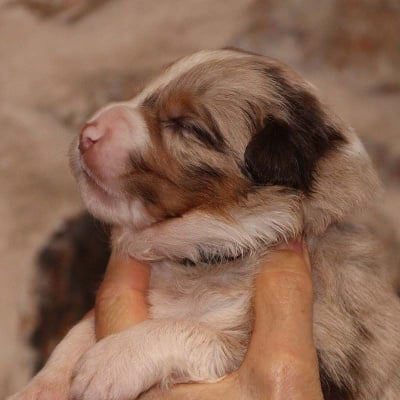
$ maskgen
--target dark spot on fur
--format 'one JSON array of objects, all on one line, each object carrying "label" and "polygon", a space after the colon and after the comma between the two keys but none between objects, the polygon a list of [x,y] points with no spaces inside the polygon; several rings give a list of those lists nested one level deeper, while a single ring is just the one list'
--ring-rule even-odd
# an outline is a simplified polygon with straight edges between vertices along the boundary
[{"label": "dark spot on fur", "polygon": [[138,192],[138,195],[143,199],[145,203],[154,205],[159,203],[159,198],[156,191],[154,189],[147,186],[143,186]]},{"label": "dark spot on fur", "polygon": [[151,168],[149,166],[140,154],[139,154],[133,153],[135,154],[130,154],[130,164],[133,170],[133,172],[138,173],[147,173],[151,172]]},{"label": "dark spot on fur", "polygon": [[185,166],[185,173],[182,177],[179,182],[180,186],[191,192],[193,196],[197,196],[201,193],[202,195],[207,194],[213,198],[219,190],[219,187],[223,181],[225,174],[220,170],[214,167],[208,165],[202,162],[201,164]]},{"label": "dark spot on fur", "polygon": [[[363,322],[362,317],[357,312],[354,308],[353,303],[346,301],[342,302],[344,308],[351,318],[353,322],[354,329],[356,330],[358,336],[357,340],[358,342],[363,341],[361,342],[369,343],[374,340],[374,334],[366,326]],[[362,228],[356,226],[352,224],[346,223],[348,224],[342,224],[343,228],[343,232],[349,236],[351,237],[362,232]],[[361,368],[356,368],[359,370]],[[368,265],[368,262],[365,264]]]},{"label": "dark spot on fur", "polygon": [[151,109],[155,107],[157,103],[159,97],[159,93],[155,92],[157,93],[153,93],[146,97],[142,103],[142,107],[149,108]]},{"label": "dark spot on fur", "polygon": [[307,193],[312,191],[313,175],[317,161],[330,150],[336,146],[333,142],[339,139],[316,134],[314,136],[311,131],[301,130],[299,127],[284,121],[269,116],[265,121],[264,128],[255,135],[247,146],[245,153],[245,166],[248,173],[255,183],[262,185],[281,185],[301,190]]},{"label": "dark spot on fur", "polygon": [[181,260],[181,264],[192,267],[210,265],[215,265],[228,263],[232,262],[236,262],[237,260],[242,258],[247,255],[242,253],[238,254],[233,254],[225,252],[222,250],[218,250],[207,252],[206,253],[203,249],[199,249],[198,255],[198,259],[194,260],[187,258]]},{"label": "dark spot on fur", "polygon": [[275,67],[268,67],[263,70],[268,78],[275,82],[276,89],[284,101],[288,111],[290,119],[289,123],[293,130],[299,136],[298,140],[312,143],[313,148],[320,153],[324,153],[330,148],[334,148],[347,142],[341,132],[340,132],[326,121],[326,117],[317,98],[313,94],[302,89],[289,84],[283,76],[279,68]]},{"label": "dark spot on fur", "polygon": [[321,385],[324,398],[324,400],[354,400],[356,399],[355,395],[349,387],[344,383],[339,384],[332,379],[327,373],[323,367],[320,360],[319,367]]},{"label": "dark spot on fur", "polygon": [[246,168],[254,182],[263,185],[279,185],[308,191],[309,185],[312,179],[312,172],[316,157],[313,153],[309,154],[304,143],[298,143],[295,138],[296,134],[286,122],[274,119],[270,117],[261,131],[255,135],[247,147],[245,153],[245,162]]},{"label": "dark spot on fur", "polygon": [[213,167],[204,163],[200,163],[202,164],[188,166],[188,171],[189,175],[197,178],[214,179],[220,180],[221,179],[225,177],[225,174],[219,169],[215,167]]},{"label": "dark spot on fur", "polygon": [[284,79],[279,68],[275,67],[264,68],[264,72],[269,80],[272,80],[288,114],[286,121],[269,116],[265,119],[263,128],[254,135],[245,152],[245,161],[249,174],[257,184],[266,185],[281,185],[299,189],[307,193],[312,191],[313,176],[317,161],[329,152],[346,142],[344,136],[333,126],[327,122],[326,117],[317,99],[312,94],[291,85]]},{"label": "dark spot on fur", "polygon": [[361,323],[359,325],[358,323],[357,329],[361,340],[365,342],[370,342],[374,339],[374,335],[373,334],[366,326]]}]

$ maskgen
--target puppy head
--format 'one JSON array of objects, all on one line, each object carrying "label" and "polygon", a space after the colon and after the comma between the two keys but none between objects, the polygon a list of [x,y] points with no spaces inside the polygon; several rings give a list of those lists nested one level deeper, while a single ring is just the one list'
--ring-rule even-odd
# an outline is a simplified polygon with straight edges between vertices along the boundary
[{"label": "puppy head", "polygon": [[[176,61],[131,101],[109,105],[97,113],[82,130],[71,151],[71,163],[88,209],[99,218],[114,224],[128,226],[137,231],[152,225],[200,210],[212,214],[223,215],[239,205],[254,206],[254,193],[266,204],[283,204],[289,193],[299,204],[300,214],[304,215],[304,229],[311,233],[320,233],[331,223],[341,219],[355,208],[364,206],[376,189],[377,181],[369,160],[356,136],[321,105],[311,86],[287,67],[266,57],[228,49],[215,51],[203,51]],[[252,195],[253,202],[246,202]]]}]

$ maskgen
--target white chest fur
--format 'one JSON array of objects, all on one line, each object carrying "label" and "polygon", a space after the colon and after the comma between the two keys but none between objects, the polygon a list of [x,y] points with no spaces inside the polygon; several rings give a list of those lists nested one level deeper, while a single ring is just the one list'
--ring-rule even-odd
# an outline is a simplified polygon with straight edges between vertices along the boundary
[{"label": "white chest fur", "polygon": [[257,269],[256,263],[248,258],[238,261],[221,264],[189,266],[168,261],[161,262],[152,264],[152,270],[149,297],[151,308],[151,317],[155,319],[162,319],[166,318],[190,320],[194,322],[200,322],[208,325],[213,329],[223,333],[248,336],[252,323],[251,301],[253,293],[253,282],[255,273]]}]

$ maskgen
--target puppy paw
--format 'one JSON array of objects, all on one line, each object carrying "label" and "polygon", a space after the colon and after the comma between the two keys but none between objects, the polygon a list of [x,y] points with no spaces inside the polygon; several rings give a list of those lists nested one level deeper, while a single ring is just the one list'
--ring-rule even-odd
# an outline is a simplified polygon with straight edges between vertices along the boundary
[{"label": "puppy paw", "polygon": [[135,344],[129,343],[129,338],[124,337],[122,333],[110,336],[102,340],[81,357],[76,366],[73,374],[69,400],[133,400],[142,392],[148,389],[152,384],[149,379],[151,375],[151,369],[146,363],[146,358],[140,355],[140,351]]}]

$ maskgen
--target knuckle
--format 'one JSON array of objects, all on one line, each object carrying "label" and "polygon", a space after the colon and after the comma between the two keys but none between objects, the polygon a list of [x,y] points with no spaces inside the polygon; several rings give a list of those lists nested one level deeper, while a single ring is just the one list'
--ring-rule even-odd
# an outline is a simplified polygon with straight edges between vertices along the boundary
[{"label": "knuckle", "polygon": [[[242,386],[247,388],[255,398],[259,398],[259,393],[268,393],[272,397],[279,395],[277,398],[289,398],[291,388],[302,387],[303,383],[309,381],[309,377],[313,375],[316,365],[295,352],[286,351],[282,351],[273,355],[266,361],[249,364],[241,373]],[[255,387],[257,393],[253,393]]]},{"label": "knuckle", "polygon": [[303,380],[304,376],[308,375],[311,367],[312,369],[311,363],[306,360],[302,357],[294,353],[282,352],[274,356],[265,367],[263,372],[264,380],[272,388],[276,386],[283,387],[291,387]]}]

